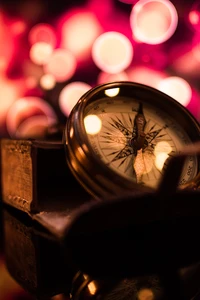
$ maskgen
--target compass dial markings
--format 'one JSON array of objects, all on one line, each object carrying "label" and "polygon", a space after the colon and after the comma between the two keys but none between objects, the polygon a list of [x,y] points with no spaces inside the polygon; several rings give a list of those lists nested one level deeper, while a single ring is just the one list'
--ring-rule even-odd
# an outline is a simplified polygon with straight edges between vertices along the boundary
[{"label": "compass dial markings", "polygon": [[111,118],[112,122],[109,122],[110,125],[116,129],[117,129],[125,135],[123,136],[129,136],[131,132],[130,131],[130,130],[125,127],[122,123],[121,120],[119,121],[114,120],[111,116]]},{"label": "compass dial markings", "polygon": [[[138,110],[141,103],[134,99],[129,99],[129,101],[124,101],[117,99],[108,104],[102,100],[100,110],[104,109],[104,113],[101,112],[102,126],[101,131],[94,137],[89,138],[93,147],[97,146],[99,152],[104,163],[121,175],[135,180],[133,162],[134,158],[137,157],[137,152],[140,148],[143,152],[144,170],[142,177],[142,184],[146,184],[153,187],[161,176],[167,164],[167,158],[173,156],[181,150],[181,146],[191,142],[184,130],[179,125],[179,124],[163,111],[160,111],[159,114],[155,113],[155,109],[151,107],[151,104],[143,103],[142,112]],[[161,141],[169,144],[168,148],[172,150],[167,153],[165,148],[160,147],[158,153],[166,157],[161,160],[160,166],[155,162],[156,156],[154,152],[156,147]],[[146,121],[141,127],[134,127],[134,122],[138,114],[143,117]],[[142,139],[138,140],[138,134],[141,135],[141,132],[144,132],[144,143]],[[92,108],[87,110],[87,114],[96,113],[91,105]],[[190,178],[187,174],[188,165],[183,176],[185,178]],[[194,174],[197,169],[193,166]],[[133,112],[133,102],[135,108]],[[152,165],[151,171],[149,165]],[[152,160],[150,157],[152,154]]]}]

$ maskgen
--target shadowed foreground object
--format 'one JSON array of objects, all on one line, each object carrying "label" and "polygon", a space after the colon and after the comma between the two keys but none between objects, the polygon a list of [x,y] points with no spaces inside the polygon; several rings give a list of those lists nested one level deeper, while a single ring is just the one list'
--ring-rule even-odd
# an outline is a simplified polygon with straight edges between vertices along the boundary
[{"label": "shadowed foreground object", "polygon": [[[4,208],[5,244],[5,252],[8,268],[13,277],[28,291],[39,298],[51,297],[59,293],[71,294],[72,300],[85,299],[114,299],[132,299],[139,299],[144,295],[154,295],[153,299],[190,300],[199,290],[199,274],[200,248],[197,238],[200,218],[199,189],[176,190],[184,160],[190,155],[199,154],[199,143],[186,149],[184,153],[173,158],[170,162],[167,170],[157,191],[153,192],[138,191],[133,194],[127,193],[118,197],[103,199],[106,201],[85,201],[71,207],[70,198],[62,203],[62,210],[59,202],[55,202],[53,207],[48,202],[44,202],[40,212],[31,211],[11,209],[10,205]],[[166,189],[169,179],[174,183]]]}]

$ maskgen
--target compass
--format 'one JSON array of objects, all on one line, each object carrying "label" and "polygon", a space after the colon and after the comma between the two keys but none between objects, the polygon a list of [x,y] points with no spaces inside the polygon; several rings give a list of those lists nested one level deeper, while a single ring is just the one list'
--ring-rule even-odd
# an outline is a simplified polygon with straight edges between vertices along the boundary
[{"label": "compass", "polygon": [[[136,83],[124,81],[104,84],[94,87],[82,96],[73,109],[68,119],[64,134],[67,162],[73,174],[89,193],[98,198],[104,197],[110,195],[119,195],[120,192],[144,189],[149,190],[154,190],[158,187],[159,183],[171,157],[181,153],[185,146],[200,140],[200,127],[198,123],[188,110],[175,100],[163,93],[155,89],[148,86]],[[183,168],[179,183],[180,187],[194,181],[200,170],[200,160],[198,156],[189,156],[186,161]]]}]

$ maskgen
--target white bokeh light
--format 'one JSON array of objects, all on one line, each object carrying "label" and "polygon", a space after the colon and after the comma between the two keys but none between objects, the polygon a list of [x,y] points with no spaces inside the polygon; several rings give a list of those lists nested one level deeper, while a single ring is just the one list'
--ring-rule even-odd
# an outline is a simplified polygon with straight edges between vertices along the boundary
[{"label": "white bokeh light", "polygon": [[55,77],[51,74],[44,74],[40,79],[40,84],[42,88],[46,90],[50,90],[54,88],[56,84],[56,82]]},{"label": "white bokeh light", "polygon": [[164,42],[170,38],[174,33],[177,27],[178,21],[178,16],[177,11],[174,5],[170,1],[166,0],[140,0],[134,5],[130,15],[130,23],[134,38],[139,41],[149,44],[159,44]]},{"label": "white bokeh light", "polygon": [[120,88],[109,88],[111,89],[107,89],[106,88],[105,93],[108,97],[114,97],[119,94],[120,90]]},{"label": "white bokeh light", "polygon": [[64,115],[68,116],[73,108],[84,93],[86,93],[92,87],[88,84],[83,82],[76,81],[78,82],[74,82],[70,83],[63,88],[59,96],[59,106]]},{"label": "white bokeh light", "polygon": [[92,57],[94,62],[97,66],[99,68],[103,71],[107,73],[112,73],[110,74],[118,73],[123,71],[131,64],[133,57],[133,48],[131,43],[129,39],[124,35],[118,32],[111,31],[104,33],[97,38],[94,43],[92,49]]},{"label": "white bokeh light", "polygon": [[192,95],[192,91],[190,86],[187,81],[180,77],[174,76],[170,77],[168,77],[160,81],[157,88],[161,91],[175,99],[177,101],[184,106],[187,106],[190,102]]},{"label": "white bokeh light", "polygon": [[48,62],[44,67],[44,72],[50,74],[52,74],[55,78],[57,82],[62,82],[70,79],[74,74],[76,70],[77,64],[75,57],[70,51],[63,49],[56,49],[51,56]]},{"label": "white bokeh light", "polygon": [[155,164],[157,169],[161,171],[162,171],[165,161],[168,159],[169,155],[165,152],[161,152],[157,154],[155,158]]},{"label": "white bokeh light", "polygon": [[44,42],[38,42],[34,44],[31,47],[29,54],[30,58],[32,62],[38,65],[43,65],[47,63],[48,62],[51,55],[53,51],[53,49],[51,45]]},{"label": "white bokeh light", "polygon": [[94,115],[90,114],[92,115],[87,115],[84,119],[84,123],[85,129],[88,134],[94,135],[98,133],[101,129],[102,125],[102,121],[101,120],[97,115]]},{"label": "white bokeh light", "polygon": [[80,12],[75,14],[74,14],[67,20],[65,22],[62,27],[62,38],[61,47],[70,50],[74,54],[77,59],[83,59],[87,58],[90,54],[92,46],[95,40],[101,32],[101,27],[96,16],[90,12]]}]

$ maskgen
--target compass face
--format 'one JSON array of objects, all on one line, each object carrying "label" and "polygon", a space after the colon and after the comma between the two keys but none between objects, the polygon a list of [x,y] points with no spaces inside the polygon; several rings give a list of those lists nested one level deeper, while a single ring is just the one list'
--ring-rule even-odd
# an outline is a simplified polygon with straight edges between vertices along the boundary
[{"label": "compass face", "polygon": [[[156,188],[171,156],[181,152],[184,146],[192,142],[187,133],[179,124],[179,122],[164,111],[152,105],[146,101],[126,96],[114,95],[111,90],[107,97],[106,94],[102,98],[92,102],[86,107],[84,114],[84,122],[89,144],[92,150],[101,161],[118,174],[125,178],[150,187]],[[197,157],[190,156],[187,160],[183,169],[180,181],[180,185],[186,183],[194,178],[198,171]]]}]

